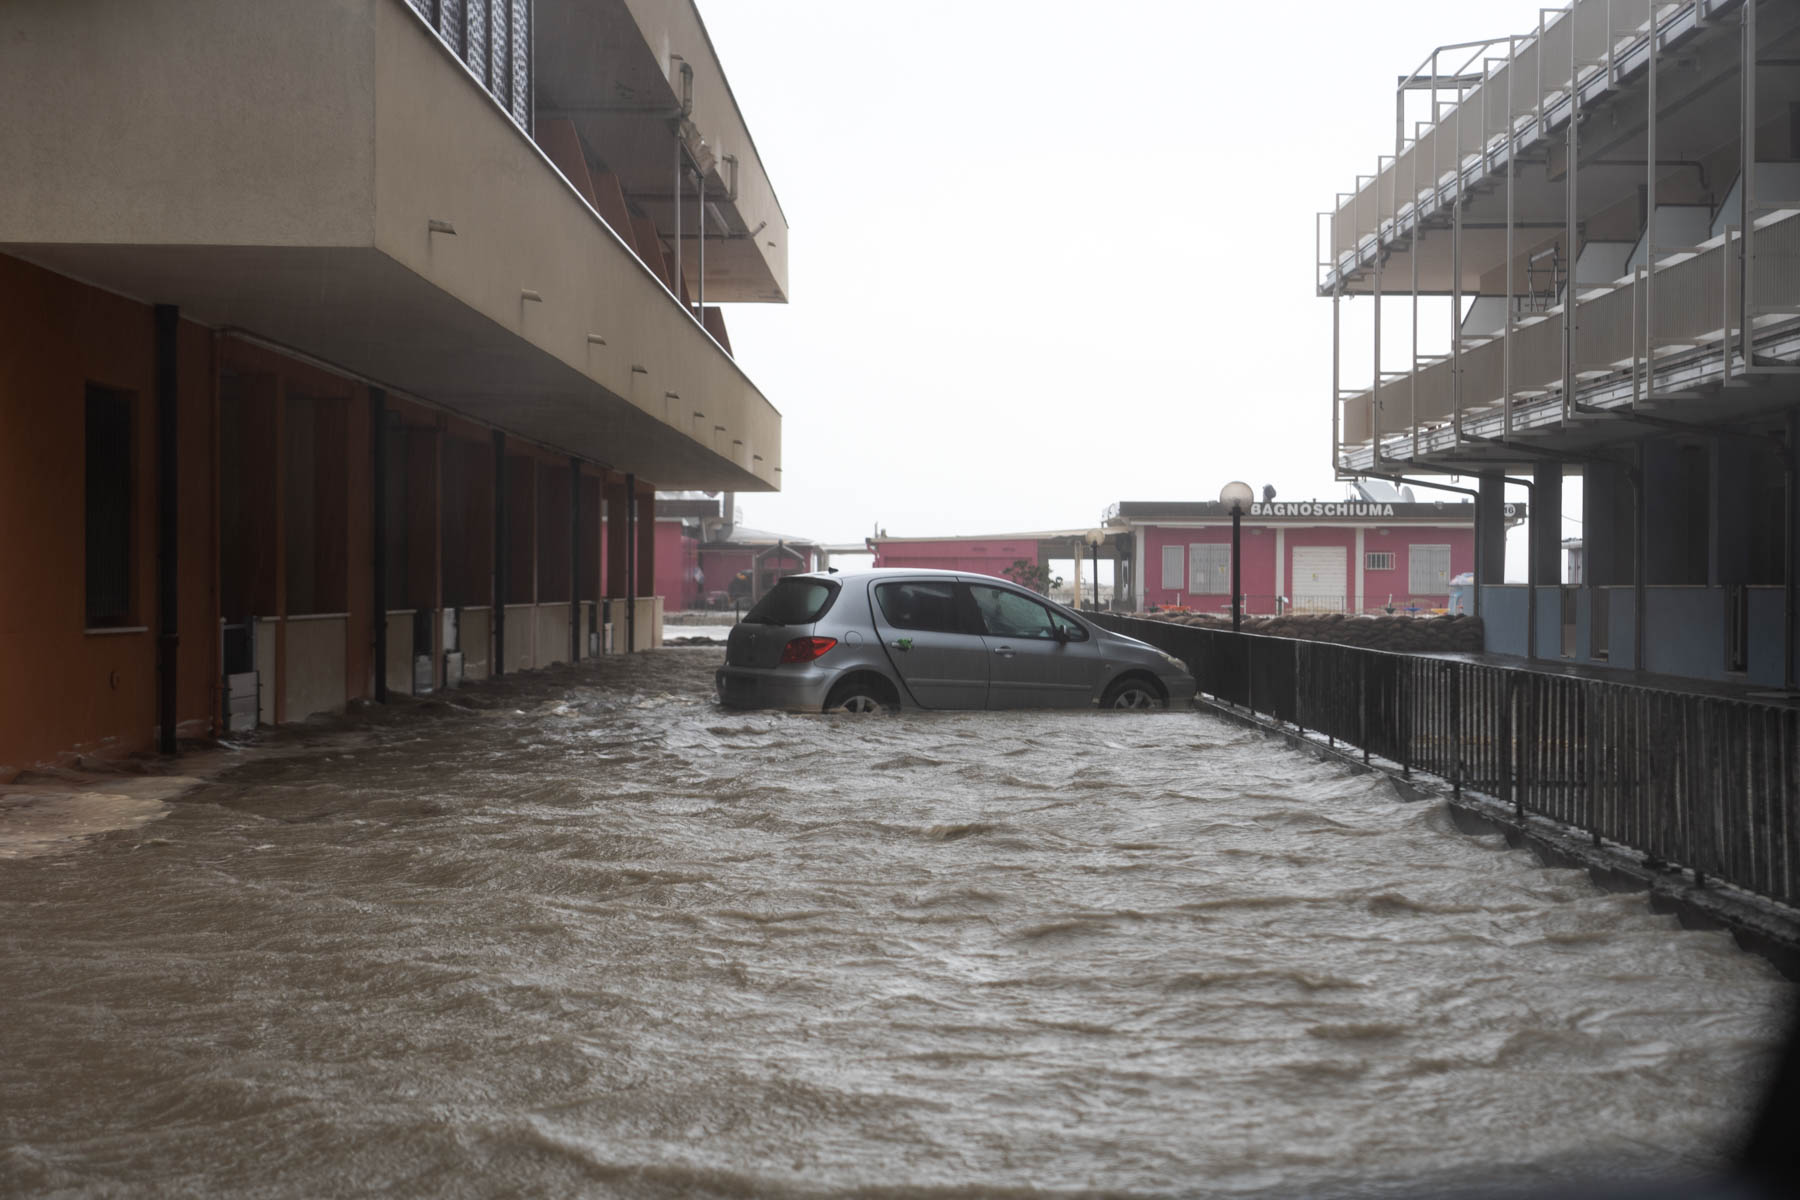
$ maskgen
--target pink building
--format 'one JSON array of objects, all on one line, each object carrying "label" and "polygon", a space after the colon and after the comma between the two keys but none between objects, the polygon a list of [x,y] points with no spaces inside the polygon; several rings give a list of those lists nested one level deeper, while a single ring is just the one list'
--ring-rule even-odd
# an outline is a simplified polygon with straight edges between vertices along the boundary
[{"label": "pink building", "polygon": [[959,570],[1002,577],[1008,567],[1022,559],[1035,566],[1041,561],[1039,533],[974,537],[900,538],[883,536],[868,539],[868,544],[874,555],[873,567]]},{"label": "pink building", "polygon": [[819,569],[822,559],[818,544],[810,539],[732,525],[723,515],[727,507],[735,508],[731,495],[709,496],[699,493],[669,493],[657,498],[656,593],[663,596],[666,610],[730,609],[736,600],[746,607],[783,576]]},{"label": "pink building", "polygon": [[[1442,610],[1450,606],[1450,580],[1476,563],[1473,503],[1348,501],[1260,502],[1242,519],[1241,564],[1245,612],[1262,615],[1279,611],[1358,612]],[[1107,515],[1108,532],[1123,536],[1134,609],[1184,607],[1197,612],[1230,611],[1231,517],[1218,502],[1119,502]],[[1509,522],[1524,518],[1523,505],[1506,515]]]}]

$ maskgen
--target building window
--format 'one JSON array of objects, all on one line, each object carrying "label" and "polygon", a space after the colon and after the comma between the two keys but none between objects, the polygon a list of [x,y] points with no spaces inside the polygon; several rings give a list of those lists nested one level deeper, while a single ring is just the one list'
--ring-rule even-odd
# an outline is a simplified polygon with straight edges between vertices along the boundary
[{"label": "building window", "polygon": [[1448,594],[1449,588],[1450,546],[1446,545],[1415,545],[1410,548],[1409,559],[1409,593],[1416,596]]},{"label": "building window", "polygon": [[1184,591],[1185,575],[1185,559],[1183,546],[1177,545],[1167,545],[1162,548],[1162,588],[1171,591]]},{"label": "building window", "polygon": [[1190,545],[1190,593],[1197,595],[1229,595],[1231,590],[1229,557],[1230,546],[1220,543]]},{"label": "building window", "polygon": [[132,394],[89,385],[85,403],[85,626],[90,629],[131,625],[132,433]]},{"label": "building window", "polygon": [[1365,569],[1372,571],[1382,571],[1393,570],[1395,565],[1395,556],[1393,552],[1370,552],[1365,555]]}]

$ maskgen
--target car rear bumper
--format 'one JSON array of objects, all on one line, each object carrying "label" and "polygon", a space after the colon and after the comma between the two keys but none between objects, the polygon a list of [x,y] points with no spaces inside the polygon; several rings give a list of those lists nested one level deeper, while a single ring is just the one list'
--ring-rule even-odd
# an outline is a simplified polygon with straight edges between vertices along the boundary
[{"label": "car rear bumper", "polygon": [[714,676],[719,703],[730,708],[774,708],[815,712],[821,711],[835,674],[808,668],[804,665],[789,665],[775,668],[720,667]]}]

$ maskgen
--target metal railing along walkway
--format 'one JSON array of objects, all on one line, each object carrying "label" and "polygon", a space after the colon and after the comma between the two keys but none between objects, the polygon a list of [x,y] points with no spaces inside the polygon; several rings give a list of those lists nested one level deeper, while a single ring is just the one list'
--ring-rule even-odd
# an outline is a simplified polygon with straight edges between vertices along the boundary
[{"label": "metal railing along walkway", "polygon": [[1800,711],[1779,703],[1680,691],[1504,666],[1179,625],[1111,614],[1087,613],[1097,624],[1145,641],[1185,660],[1205,695],[1246,710],[1397,763],[1405,773],[1416,768],[1509,805],[1517,815],[1536,814],[1638,852],[1655,863],[1691,869],[1698,883],[1720,880],[1790,906],[1800,906]]}]

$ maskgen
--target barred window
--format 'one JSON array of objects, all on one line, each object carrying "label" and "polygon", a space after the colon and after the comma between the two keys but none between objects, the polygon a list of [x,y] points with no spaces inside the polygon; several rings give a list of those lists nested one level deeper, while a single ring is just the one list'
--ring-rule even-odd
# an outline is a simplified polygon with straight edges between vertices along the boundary
[{"label": "barred window", "polygon": [[1365,555],[1365,570],[1393,570],[1395,566],[1395,556],[1393,552],[1370,552]]},{"label": "barred window", "polygon": [[1162,579],[1161,586],[1166,590],[1181,591],[1185,582],[1184,559],[1184,548],[1179,545],[1167,545],[1162,548]]},{"label": "barred window", "polygon": [[1229,595],[1231,591],[1230,574],[1230,546],[1223,543],[1191,544],[1189,548],[1190,582],[1189,591],[1195,595]]}]

